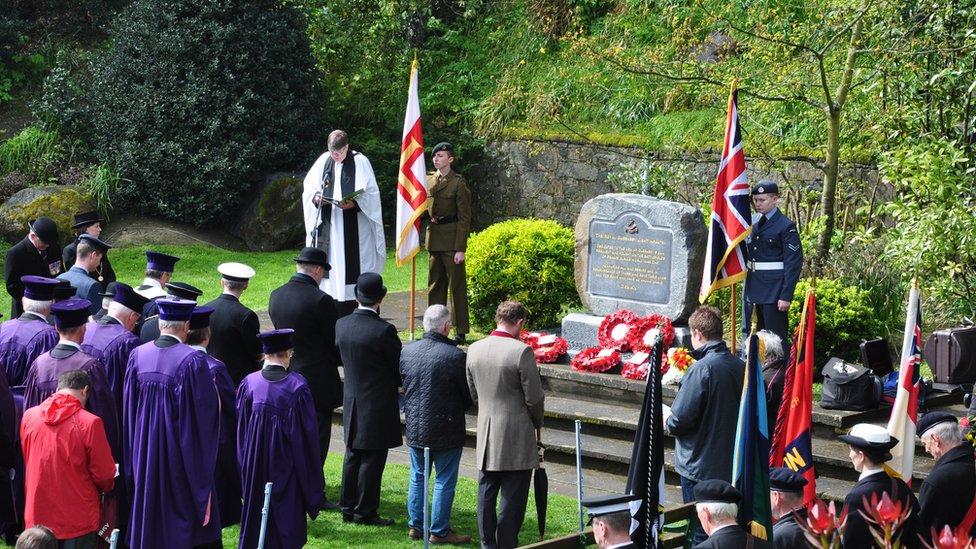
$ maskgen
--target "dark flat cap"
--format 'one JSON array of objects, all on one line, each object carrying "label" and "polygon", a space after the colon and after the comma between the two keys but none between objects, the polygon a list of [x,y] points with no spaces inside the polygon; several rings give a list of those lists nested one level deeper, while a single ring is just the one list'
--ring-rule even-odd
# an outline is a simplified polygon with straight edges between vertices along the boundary
[{"label": "dark flat cap", "polygon": [[958,418],[950,413],[946,412],[929,412],[922,416],[917,423],[916,435],[920,438],[923,436],[926,431],[939,424],[944,423],[958,423]]},{"label": "dark flat cap", "polygon": [[697,503],[719,502],[722,503],[738,503],[742,497],[741,493],[725,480],[711,479],[698,482],[694,488],[694,495]]},{"label": "dark flat cap", "polygon": [[751,196],[766,194],[779,194],[778,185],[774,182],[760,182],[752,187]]},{"label": "dark flat cap", "polygon": [[639,500],[638,496],[630,494],[611,494],[598,497],[582,499],[581,504],[586,507],[588,513],[591,518],[623,511],[630,511],[630,502]]},{"label": "dark flat cap", "polygon": [[104,255],[108,250],[112,248],[112,245],[98,238],[88,234],[83,234],[79,236],[79,241],[83,241],[90,245],[96,249]]},{"label": "dark flat cap", "polygon": [[802,492],[808,483],[806,478],[786,467],[776,467],[771,469],[769,473],[770,485],[770,490],[782,492]]},{"label": "dark flat cap", "polygon": [[181,299],[196,301],[203,294],[202,290],[183,282],[169,282],[166,286],[166,290],[167,294]]}]

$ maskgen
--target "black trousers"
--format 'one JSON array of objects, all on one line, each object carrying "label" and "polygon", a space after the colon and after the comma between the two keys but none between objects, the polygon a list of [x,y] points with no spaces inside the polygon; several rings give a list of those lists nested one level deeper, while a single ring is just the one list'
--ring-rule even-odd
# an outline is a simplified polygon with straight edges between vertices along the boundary
[{"label": "black trousers", "polygon": [[745,342],[751,329],[750,316],[753,310],[753,305],[755,305],[755,310],[757,317],[757,329],[761,330],[764,329],[772,332],[781,337],[784,352],[788,353],[790,348],[790,337],[788,333],[788,312],[779,311],[776,303],[766,304],[755,304],[743,298],[741,338]]},{"label": "black trousers", "polygon": [[[483,471],[479,471],[479,488],[477,504],[477,515],[482,547],[486,549],[512,549],[518,546],[518,537],[525,515],[532,470],[500,471]],[[499,492],[501,493],[501,500],[496,514],[496,504]]]},{"label": "black trousers", "polygon": [[352,449],[347,446],[342,471],[342,483],[339,502],[344,518],[359,522],[377,517],[380,498],[382,476],[388,454],[388,449],[370,450],[362,450]]},{"label": "black trousers", "polygon": [[318,427],[320,456],[321,466],[324,467],[330,446],[332,427],[332,418],[334,410],[325,406],[321,407],[316,404],[316,416]]}]

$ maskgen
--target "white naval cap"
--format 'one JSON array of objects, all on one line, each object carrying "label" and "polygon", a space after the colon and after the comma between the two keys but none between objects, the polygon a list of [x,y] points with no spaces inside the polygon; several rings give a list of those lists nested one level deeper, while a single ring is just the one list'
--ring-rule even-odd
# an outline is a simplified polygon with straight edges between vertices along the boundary
[{"label": "white naval cap", "polygon": [[246,281],[255,276],[255,270],[249,266],[238,262],[221,263],[217,268],[222,277],[230,281],[237,281],[241,282]]}]

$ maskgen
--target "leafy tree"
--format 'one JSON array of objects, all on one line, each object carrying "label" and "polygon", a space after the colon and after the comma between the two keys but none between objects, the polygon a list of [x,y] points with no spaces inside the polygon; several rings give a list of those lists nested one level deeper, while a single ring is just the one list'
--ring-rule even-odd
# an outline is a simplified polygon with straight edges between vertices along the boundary
[{"label": "leafy tree", "polygon": [[[118,198],[123,205],[198,225],[226,218],[263,172],[305,164],[320,147],[325,134],[318,81],[301,13],[275,0],[136,0],[112,25],[110,47],[93,58],[83,90],[67,85],[51,87],[68,94],[81,92],[92,150],[97,159],[117,170],[123,179]],[[77,101],[50,99],[45,102],[56,107],[51,116],[77,130]]]}]

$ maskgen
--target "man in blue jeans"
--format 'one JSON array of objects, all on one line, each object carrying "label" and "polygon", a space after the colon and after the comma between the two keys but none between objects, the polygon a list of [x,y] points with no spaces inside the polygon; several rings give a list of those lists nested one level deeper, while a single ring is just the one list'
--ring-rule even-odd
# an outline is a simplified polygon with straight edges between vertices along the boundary
[{"label": "man in blue jeans", "polygon": [[424,523],[424,448],[430,448],[431,466],[434,472],[434,489],[431,513],[429,542],[433,544],[464,544],[470,541],[470,536],[457,534],[450,527],[450,515],[454,498],[460,460],[465,439],[465,411],[473,405],[465,374],[466,355],[447,337],[451,327],[450,311],[443,305],[432,305],[425,312],[423,322],[425,333],[421,340],[403,348],[400,358],[400,368],[404,390],[404,410],[406,418],[406,436],[411,458],[411,474],[408,494],[409,538],[416,540],[422,540]]},{"label": "man in blue jeans", "polygon": [[[732,475],[732,460],[739,403],[741,394],[745,367],[743,361],[732,355],[722,338],[724,333],[721,313],[715,307],[701,306],[691,315],[688,322],[694,349],[692,356],[698,361],[686,372],[673,402],[670,415],[665,412],[665,430],[676,438],[674,463],[680,478],[684,503],[695,501],[694,486],[702,481],[715,479],[729,481]],[[699,524],[693,545],[697,545],[706,540],[705,532]]]}]

